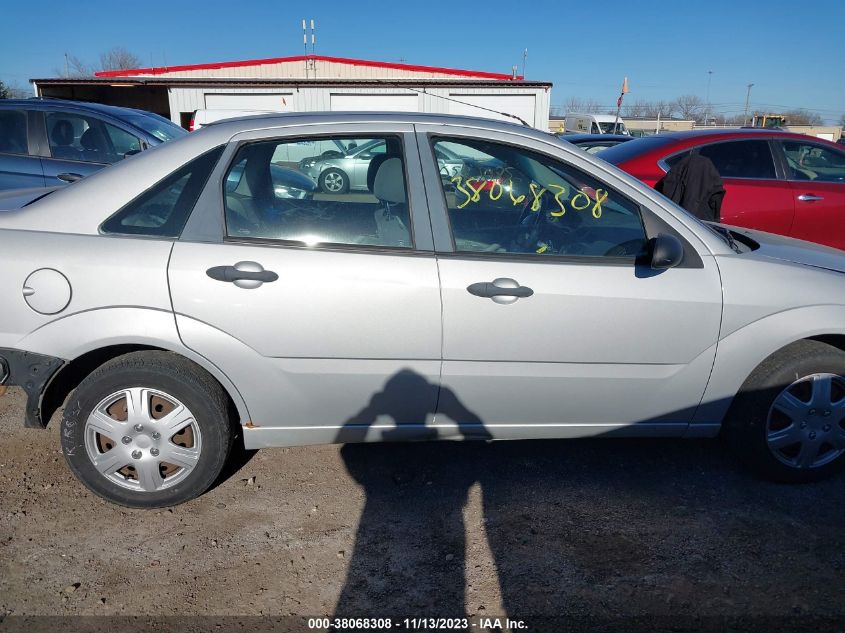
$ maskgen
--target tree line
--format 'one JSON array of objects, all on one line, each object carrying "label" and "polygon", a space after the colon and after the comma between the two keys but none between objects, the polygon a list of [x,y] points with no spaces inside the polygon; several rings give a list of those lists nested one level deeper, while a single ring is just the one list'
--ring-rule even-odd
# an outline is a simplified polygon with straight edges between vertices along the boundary
[{"label": "tree line", "polygon": [[[674,118],[685,120],[693,120],[698,124],[712,123],[730,125],[743,125],[746,121],[750,124],[751,110],[747,120],[744,114],[725,114],[717,112],[713,106],[697,95],[688,94],[671,101],[663,100],[652,101],[636,100],[623,104],[621,116],[625,118],[667,119]],[[573,96],[562,105],[552,105],[550,113],[552,117],[562,117],[568,112],[603,114],[616,114],[616,108],[603,105],[592,99],[582,99]],[[792,109],[775,113],[786,116],[788,125],[821,125],[825,122],[820,115],[805,109]],[[845,126],[845,114],[840,118],[840,125]]]}]

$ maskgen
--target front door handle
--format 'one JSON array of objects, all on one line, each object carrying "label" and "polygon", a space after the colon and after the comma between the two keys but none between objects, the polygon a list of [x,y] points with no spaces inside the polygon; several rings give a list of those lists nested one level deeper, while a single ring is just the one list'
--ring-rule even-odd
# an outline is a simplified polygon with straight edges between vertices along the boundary
[{"label": "front door handle", "polygon": [[822,201],[825,199],[821,196],[819,196],[812,194],[802,194],[797,197],[798,200],[804,202]]},{"label": "front door handle", "polygon": [[74,182],[83,178],[81,174],[69,172],[61,173],[56,176],[59,180],[69,183]]},{"label": "front door handle", "polygon": [[207,269],[206,274],[213,279],[224,282],[233,283],[238,287],[245,289],[252,289],[260,287],[263,283],[274,282],[279,278],[278,274],[272,271],[266,270],[259,263],[250,261],[241,261],[232,266],[217,266]]},{"label": "front door handle", "polygon": [[467,291],[472,295],[485,298],[491,298],[494,302],[502,304],[508,304],[513,303],[520,298],[526,298],[532,296],[534,293],[532,289],[526,286],[522,286],[514,280],[509,278],[498,278],[491,282],[478,282],[472,284],[467,287]]}]

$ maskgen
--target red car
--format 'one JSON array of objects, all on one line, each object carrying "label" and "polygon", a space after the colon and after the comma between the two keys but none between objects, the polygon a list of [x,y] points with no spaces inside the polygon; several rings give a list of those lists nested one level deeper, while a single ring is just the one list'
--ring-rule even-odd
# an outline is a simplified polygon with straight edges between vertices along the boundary
[{"label": "red car", "polygon": [[652,186],[663,177],[672,165],[690,152],[696,152],[711,159],[722,177],[727,192],[721,208],[721,222],[776,233],[831,246],[845,250],[845,147],[815,137],[773,130],[740,129],[736,130],[703,130],[669,133],[638,139],[604,150],[599,156]]}]

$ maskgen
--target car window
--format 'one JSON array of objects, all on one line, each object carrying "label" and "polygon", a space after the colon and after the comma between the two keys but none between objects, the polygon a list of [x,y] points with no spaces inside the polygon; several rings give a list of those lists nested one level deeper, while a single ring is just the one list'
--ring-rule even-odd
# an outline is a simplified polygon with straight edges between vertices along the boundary
[{"label": "car window", "polygon": [[113,150],[116,155],[125,157],[137,153],[141,151],[140,139],[121,129],[109,124],[104,124],[107,133]]},{"label": "car window", "polygon": [[0,112],[0,153],[23,154],[28,154],[27,131],[27,119],[26,112],[22,110],[10,110],[2,109]]},{"label": "car window", "polygon": [[845,182],[845,152],[840,151],[810,142],[796,141],[783,141],[783,146],[786,157],[791,179],[833,182]]},{"label": "car window", "polygon": [[47,133],[52,157],[57,159],[112,164],[140,151],[140,140],[122,130],[95,117],[76,113],[56,112],[47,112],[46,117]]},{"label": "car window", "polygon": [[222,152],[223,145],[204,154],[188,163],[150,188],[104,222],[101,228],[102,232],[112,234],[141,235],[169,238],[174,238],[179,236],[210,174]]},{"label": "car window", "polygon": [[700,147],[698,151],[699,155],[709,158],[713,163],[722,178],[739,178],[772,179],[776,178],[774,163],[769,143],[765,140],[740,140],[713,144]]},{"label": "car window", "polygon": [[[225,211],[227,235],[231,238],[273,240],[310,246],[323,244],[405,248],[413,247],[401,140],[394,136],[379,139],[354,139],[355,146],[383,150],[362,161],[361,152],[354,156],[329,150],[319,155],[297,160],[283,159],[298,156],[298,149],[304,147],[326,146],[326,138],[251,143],[240,148],[225,178]],[[333,147],[350,147],[350,139],[329,139]]]},{"label": "car window", "polygon": [[137,113],[138,114],[127,114],[124,118],[126,121],[150,134],[163,142],[184,136],[188,134],[187,130],[158,115]]},{"label": "car window", "polygon": [[680,162],[683,158],[687,157],[691,152],[691,150],[686,150],[688,151],[681,152],[665,159],[663,161],[669,169],[670,169]]},{"label": "car window", "polygon": [[478,140],[434,139],[435,154],[442,142],[462,158],[457,169],[447,173],[441,170],[441,179],[456,252],[517,253],[537,256],[622,257],[633,259],[645,250],[646,237],[638,207],[601,181],[571,166],[541,155],[507,145]]}]

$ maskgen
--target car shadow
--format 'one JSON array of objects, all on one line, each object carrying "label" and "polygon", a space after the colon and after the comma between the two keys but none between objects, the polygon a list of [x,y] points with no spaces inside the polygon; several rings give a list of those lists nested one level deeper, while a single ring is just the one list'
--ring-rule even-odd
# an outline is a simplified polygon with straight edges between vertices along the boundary
[{"label": "car shadow", "polygon": [[[472,582],[498,583],[504,613],[513,617],[568,615],[611,618],[647,614],[696,617],[788,612],[791,616],[815,605],[831,616],[845,613],[845,567],[845,506],[824,501],[843,496],[845,482],[841,477],[809,486],[789,486],[762,481],[739,468],[715,440],[639,439],[606,438],[573,440],[534,440],[515,442],[348,443],[340,450],[347,469],[364,490],[365,501],[347,574],[335,611],[337,617],[431,613],[445,617],[486,615],[498,606],[473,603]],[[414,398],[434,387],[420,376],[404,370],[343,427],[337,440],[361,442],[379,414],[394,418],[396,428],[381,432],[386,442],[405,425],[423,425],[429,410],[408,403],[429,401],[427,397]],[[441,412],[477,437],[484,437],[483,423],[448,390],[441,394]],[[492,580],[479,560],[468,562],[466,552],[477,552],[485,541],[493,561]],[[466,511],[470,495],[478,495],[480,510]],[[430,428],[421,437],[433,440],[438,430]]]}]

